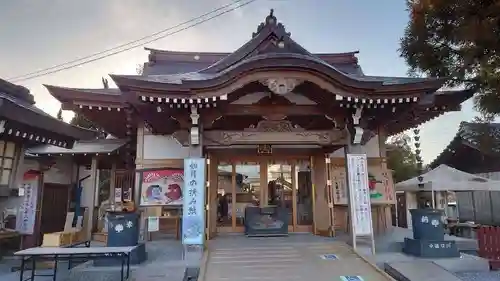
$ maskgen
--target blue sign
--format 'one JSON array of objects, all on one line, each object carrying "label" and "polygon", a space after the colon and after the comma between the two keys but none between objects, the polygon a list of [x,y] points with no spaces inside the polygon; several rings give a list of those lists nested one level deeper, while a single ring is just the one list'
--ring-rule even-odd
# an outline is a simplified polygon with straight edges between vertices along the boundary
[{"label": "blue sign", "polygon": [[334,254],[323,254],[325,255],[321,255],[321,259],[326,260],[338,260],[338,256]]},{"label": "blue sign", "polygon": [[340,276],[340,279],[343,281],[364,281],[364,279],[360,276]]},{"label": "blue sign", "polygon": [[206,163],[204,158],[189,158],[184,160],[184,179],[183,202],[182,227],[182,243],[186,245],[203,245],[205,238],[205,177]]}]

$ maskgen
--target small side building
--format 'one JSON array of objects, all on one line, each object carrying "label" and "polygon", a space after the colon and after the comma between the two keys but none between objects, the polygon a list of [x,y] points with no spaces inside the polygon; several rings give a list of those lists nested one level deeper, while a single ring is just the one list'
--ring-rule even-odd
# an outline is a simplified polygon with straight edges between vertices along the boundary
[{"label": "small side building", "polygon": [[[34,165],[24,165],[25,161],[26,150],[38,145],[49,145],[65,149],[72,149],[76,140],[91,140],[96,138],[96,132],[70,125],[55,118],[36,107],[34,97],[27,88],[0,79],[0,223],[0,228],[14,229],[21,205],[26,201],[23,195],[25,188],[21,188],[25,177],[33,175],[41,179],[44,172],[47,172],[45,176],[45,182],[57,184],[66,176],[70,176],[63,172],[55,174],[43,169],[45,163],[41,162]],[[25,246],[37,244],[37,225],[35,221],[33,235],[29,235],[23,242]],[[37,184],[38,188],[34,189],[33,200],[37,200],[37,207],[42,204],[43,185]],[[52,197],[57,198],[62,194],[68,194],[69,188],[55,192]],[[40,217],[40,210],[37,208],[32,211],[34,217]]]},{"label": "small side building", "polygon": [[[430,165],[431,169],[443,164],[465,172],[493,180],[500,180],[500,123],[478,123],[462,122],[455,136],[449,144]],[[480,224],[493,225],[500,225],[500,206],[496,202],[500,202],[500,192],[496,191],[481,191],[470,191],[456,192],[454,195],[457,203],[458,215],[460,221],[473,221]]]},{"label": "small side building", "polygon": [[72,149],[75,140],[86,139],[94,139],[96,135],[94,131],[76,127],[61,121],[55,118],[36,107],[33,96],[27,88],[10,83],[7,81],[0,79],[0,211],[10,206],[9,199],[11,195],[17,196],[18,185],[22,177],[24,172],[19,169],[24,160],[24,151],[30,147],[41,144],[48,144],[59,147]]}]

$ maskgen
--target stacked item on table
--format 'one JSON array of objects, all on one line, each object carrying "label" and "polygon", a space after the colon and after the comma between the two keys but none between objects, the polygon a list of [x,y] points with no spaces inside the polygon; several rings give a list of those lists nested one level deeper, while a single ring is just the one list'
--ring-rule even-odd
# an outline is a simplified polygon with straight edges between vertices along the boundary
[{"label": "stacked item on table", "polygon": [[66,218],[65,226],[63,231],[51,233],[47,233],[43,235],[43,240],[42,247],[66,247],[71,245],[84,243],[91,238],[87,237],[86,227],[87,223],[83,221],[87,219],[87,210],[84,215],[78,217],[77,222],[75,226],[73,226],[74,212],[68,212]]}]

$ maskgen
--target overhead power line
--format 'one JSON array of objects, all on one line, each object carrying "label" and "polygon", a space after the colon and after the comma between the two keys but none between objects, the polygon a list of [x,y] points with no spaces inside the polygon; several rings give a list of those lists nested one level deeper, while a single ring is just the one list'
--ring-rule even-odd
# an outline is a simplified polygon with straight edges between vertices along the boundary
[{"label": "overhead power line", "polygon": [[[128,51],[176,34],[202,24],[216,18],[250,4],[258,0],[249,0],[244,2],[243,0],[237,0],[222,6],[204,14],[191,19],[168,28],[126,43],[86,56],[63,63],[47,68],[7,79],[8,80],[14,83],[25,81],[70,69],[93,62],[115,55]],[[228,9],[227,8],[234,5],[239,4],[236,6]],[[208,17],[207,16],[215,13],[215,15]],[[177,29],[182,26],[184,27]]]}]

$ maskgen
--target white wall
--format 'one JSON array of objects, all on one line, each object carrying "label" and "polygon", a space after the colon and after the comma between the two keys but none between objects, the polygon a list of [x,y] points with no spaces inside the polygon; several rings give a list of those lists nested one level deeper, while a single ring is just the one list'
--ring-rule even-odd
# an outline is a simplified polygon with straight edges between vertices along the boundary
[{"label": "white wall", "polygon": [[[173,159],[183,159],[189,157],[189,147],[183,147],[176,139],[169,135],[168,136],[158,135],[144,135],[144,143],[143,158],[150,160]],[[138,148],[138,150],[142,148]]]},{"label": "white wall", "polygon": [[[93,186],[91,177],[89,177],[82,182],[82,187],[83,187],[81,199],[81,206],[84,207],[88,207],[93,205],[92,200],[93,195],[96,191]],[[81,179],[89,175],[90,175],[91,171],[90,169],[86,169],[85,166],[80,166],[79,168],[79,172],[78,176],[80,180]],[[75,182],[77,182],[76,179]]]},{"label": "white wall", "polygon": [[[364,151],[366,151],[367,155],[367,157],[380,157],[379,140],[378,134],[377,136],[372,137],[369,142],[364,145]],[[339,158],[344,158],[345,152],[344,153],[345,148],[342,148],[330,154],[330,157]]]},{"label": "white wall", "polygon": [[[7,209],[17,209],[21,206],[23,199],[23,197],[15,196],[17,197],[11,196],[7,197],[1,197],[0,200],[0,212],[1,212]],[[39,170],[39,166],[38,162],[30,159],[24,159],[23,163],[20,163],[18,167],[17,175],[19,175],[17,182],[21,186],[22,182],[24,173],[28,171],[29,170]],[[17,186],[14,188],[18,188],[19,186]]]},{"label": "white wall", "polygon": [[44,172],[44,183],[66,184],[68,185],[72,183],[73,171],[73,166],[71,157],[57,157],[55,163],[49,170]]},{"label": "white wall", "polygon": [[[76,181],[76,170],[73,174],[73,169],[77,167],[71,162],[71,158],[58,157],[55,164],[50,170],[44,172],[44,183],[52,183],[73,185]],[[87,207],[92,205],[92,196],[95,191],[92,185],[90,177],[82,183],[83,188],[81,202],[81,206]],[[0,199],[0,212],[6,208],[15,208],[19,207],[22,201],[22,197],[4,197]],[[23,163],[20,165],[21,181],[22,183],[22,175],[29,170],[39,170],[39,164],[37,160],[33,159],[25,159]],[[88,171],[84,166],[80,166],[79,176],[80,179],[90,174],[90,168]]]}]

